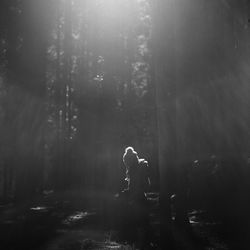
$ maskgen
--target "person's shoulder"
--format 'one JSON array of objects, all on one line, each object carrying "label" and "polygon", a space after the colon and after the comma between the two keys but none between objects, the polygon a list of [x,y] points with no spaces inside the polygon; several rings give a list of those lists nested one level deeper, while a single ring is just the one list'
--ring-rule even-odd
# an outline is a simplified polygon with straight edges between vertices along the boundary
[{"label": "person's shoulder", "polygon": [[139,166],[142,167],[146,168],[149,167],[148,163],[149,162],[144,159],[139,159]]}]

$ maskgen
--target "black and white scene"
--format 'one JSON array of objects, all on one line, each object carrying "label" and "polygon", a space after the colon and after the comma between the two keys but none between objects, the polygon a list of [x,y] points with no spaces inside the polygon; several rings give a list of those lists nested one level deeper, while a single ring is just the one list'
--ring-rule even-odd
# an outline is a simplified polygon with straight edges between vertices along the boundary
[{"label": "black and white scene", "polygon": [[0,250],[250,250],[250,0],[0,0]]}]

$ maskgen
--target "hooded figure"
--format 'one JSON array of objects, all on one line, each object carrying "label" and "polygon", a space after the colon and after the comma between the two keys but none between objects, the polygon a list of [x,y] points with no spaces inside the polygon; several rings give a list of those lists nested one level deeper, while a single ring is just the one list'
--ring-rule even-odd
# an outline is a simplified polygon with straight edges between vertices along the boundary
[{"label": "hooded figure", "polygon": [[127,190],[129,193],[129,200],[132,202],[143,202],[147,199],[145,193],[147,192],[150,185],[150,181],[148,173],[149,166],[147,161],[143,159],[139,159],[137,152],[132,148],[134,147],[127,147],[123,156],[123,161],[125,165],[126,169],[126,179],[128,182],[128,186]]}]

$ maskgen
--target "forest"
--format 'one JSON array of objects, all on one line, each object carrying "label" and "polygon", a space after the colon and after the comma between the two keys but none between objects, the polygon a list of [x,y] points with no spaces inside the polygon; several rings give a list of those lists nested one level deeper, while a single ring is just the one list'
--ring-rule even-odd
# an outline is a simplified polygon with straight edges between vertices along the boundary
[{"label": "forest", "polygon": [[[28,249],[33,250],[159,249],[238,250],[250,248],[250,27],[250,3],[245,0],[24,0],[1,0],[0,7],[0,248],[4,250]],[[151,187],[144,192],[147,205],[146,210],[123,200],[124,190],[131,185],[133,176],[124,159],[124,153],[129,145],[134,148],[140,159],[146,159]],[[137,178],[138,185],[142,177]]]}]

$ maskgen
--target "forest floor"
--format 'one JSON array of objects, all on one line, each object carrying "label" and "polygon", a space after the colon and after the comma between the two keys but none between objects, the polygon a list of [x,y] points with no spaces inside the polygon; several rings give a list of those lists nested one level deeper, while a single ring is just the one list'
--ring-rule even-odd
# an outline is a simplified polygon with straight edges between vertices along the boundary
[{"label": "forest floor", "polygon": [[[79,195],[79,192],[69,192],[66,194],[56,195],[52,192],[47,192],[44,196],[27,203],[18,205],[9,204],[0,206],[0,249],[5,250],[15,250],[19,249],[34,250],[74,250],[121,249],[126,250],[143,248],[141,243],[145,240],[145,236],[137,229],[137,238],[131,241],[121,236],[121,232],[117,228],[112,226],[112,223],[107,223],[110,217],[102,218],[106,216],[98,208],[98,198],[91,200],[90,198],[94,194],[84,195]],[[189,213],[189,219],[191,227],[187,230],[173,222],[173,226],[172,231],[175,244],[175,249],[186,250],[202,249],[209,250],[225,250],[229,249],[226,243],[218,237],[215,232],[219,225],[219,223],[208,219],[204,211],[193,211]],[[150,213],[150,224],[154,235],[147,239],[147,244],[143,249],[159,249],[158,243],[160,227],[159,213],[157,203],[157,194],[152,194],[151,203],[153,204]]]}]

